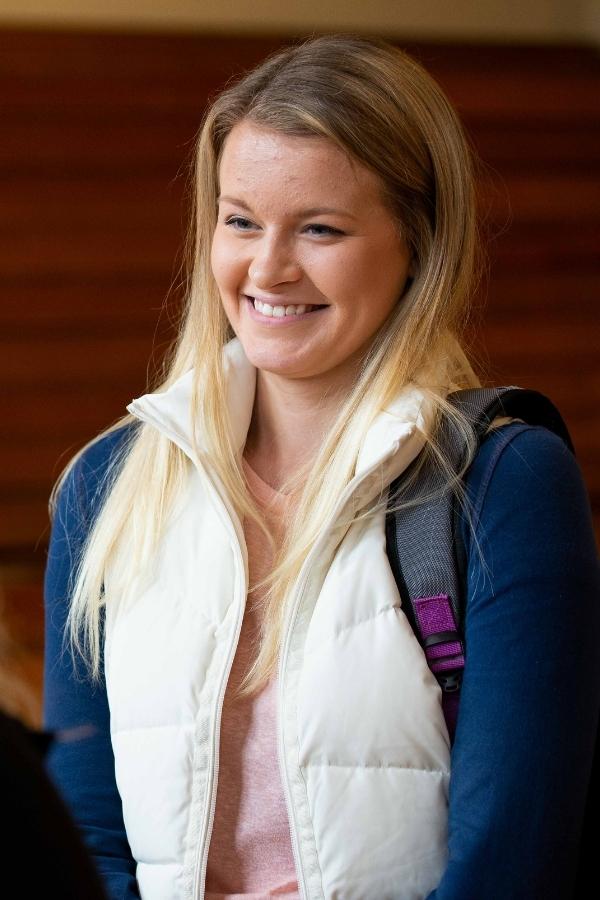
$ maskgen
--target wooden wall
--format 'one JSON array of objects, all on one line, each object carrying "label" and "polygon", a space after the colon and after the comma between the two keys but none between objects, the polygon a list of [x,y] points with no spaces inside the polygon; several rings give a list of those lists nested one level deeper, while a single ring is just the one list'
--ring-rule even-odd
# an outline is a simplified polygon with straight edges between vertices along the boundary
[{"label": "wooden wall", "polygon": [[[46,501],[53,481],[74,450],[122,413],[127,402],[144,391],[149,357],[159,360],[171,333],[170,319],[178,306],[177,261],[185,216],[186,165],[206,101],[231,74],[254,64],[283,41],[257,38],[38,32],[0,30],[0,103],[2,110],[0,232],[0,355],[4,426],[0,452],[0,563],[6,605],[30,662],[31,679],[39,685],[41,575],[48,536]],[[600,520],[600,384],[598,316],[599,132],[599,68],[595,51],[581,47],[520,47],[402,44],[421,59],[455,101],[485,165],[480,184],[491,252],[484,325],[472,339],[487,382],[530,386],[550,394],[567,419],[588,486],[597,524]],[[170,305],[160,313],[168,290],[174,283]]]}]

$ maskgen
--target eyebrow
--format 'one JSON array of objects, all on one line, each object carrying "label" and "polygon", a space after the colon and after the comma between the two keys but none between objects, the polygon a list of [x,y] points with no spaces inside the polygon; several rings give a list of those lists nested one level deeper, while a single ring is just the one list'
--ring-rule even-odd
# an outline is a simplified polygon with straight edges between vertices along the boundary
[{"label": "eyebrow", "polygon": [[[297,217],[302,218],[319,215],[332,214],[342,216],[349,218],[356,219],[356,216],[342,209],[333,207],[320,206],[318,207],[312,207],[300,210],[296,213]],[[223,201],[226,201],[238,206],[249,212],[252,212],[252,208],[239,198],[235,198],[227,195],[220,195],[217,199],[219,203]]]}]

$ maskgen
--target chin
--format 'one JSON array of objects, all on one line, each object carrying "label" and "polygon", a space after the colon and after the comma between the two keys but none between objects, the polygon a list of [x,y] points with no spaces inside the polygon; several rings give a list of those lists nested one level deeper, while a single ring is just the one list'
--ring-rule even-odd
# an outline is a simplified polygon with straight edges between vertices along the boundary
[{"label": "chin", "polygon": [[308,361],[293,357],[281,350],[276,352],[272,349],[261,349],[243,346],[248,359],[258,370],[277,375],[296,378],[306,377],[314,372]]}]

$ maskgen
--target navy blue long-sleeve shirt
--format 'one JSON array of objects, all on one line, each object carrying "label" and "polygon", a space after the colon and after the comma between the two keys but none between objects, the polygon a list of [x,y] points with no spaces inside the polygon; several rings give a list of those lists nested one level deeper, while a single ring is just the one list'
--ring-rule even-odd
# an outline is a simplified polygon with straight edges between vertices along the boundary
[{"label": "navy blue long-sleeve shirt", "polygon": [[[488,435],[465,479],[485,564],[464,521],[462,528],[468,561],[466,621],[466,661],[456,734],[451,761],[448,864],[440,883],[426,900],[568,900],[572,897],[581,827],[600,707],[600,573],[587,494],[578,464],[561,439],[544,429],[512,423]],[[76,674],[69,652],[64,650],[63,635],[73,562],[94,514],[100,480],[123,435],[117,431],[88,450],[61,493],[52,533],[46,578],[45,724],[52,730],[92,724],[96,733],[78,742],[57,745],[50,759],[51,773],[73,811],[106,882],[111,900],[139,898],[114,773],[107,698],[103,684],[91,685],[82,665]]]}]

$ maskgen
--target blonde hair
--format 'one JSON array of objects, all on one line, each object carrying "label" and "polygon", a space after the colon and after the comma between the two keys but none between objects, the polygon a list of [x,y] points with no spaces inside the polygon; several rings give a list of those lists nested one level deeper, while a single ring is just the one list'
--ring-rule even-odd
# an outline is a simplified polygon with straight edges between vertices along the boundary
[{"label": "blonde hair", "polygon": [[[460,477],[475,452],[467,423],[445,399],[449,390],[480,385],[461,345],[476,280],[477,239],[472,156],[456,114],[439,86],[413,58],[384,42],[350,35],[317,37],[277,53],[223,91],[206,113],[195,150],[193,211],[187,245],[187,300],[181,331],[164,375],[154,389],[162,392],[193,367],[192,415],[206,436],[207,450],[197,452],[200,463],[220,481],[239,518],[250,517],[262,528],[275,553],[273,571],[262,583],[261,632],[257,655],[241,691],[249,694],[264,685],[276,667],[287,600],[306,556],[352,476],[360,444],[372,419],[406,384],[417,384],[435,411],[420,463],[433,459],[445,474],[447,485],[460,493]],[[318,136],[328,139],[379,176],[386,200],[412,253],[414,278],[375,338],[317,456],[293,484],[300,485],[298,501],[281,547],[275,547],[264,518],[247,487],[226,404],[222,351],[232,334],[211,272],[210,250],[217,212],[219,161],[227,135],[242,119],[293,136]],[[98,676],[101,656],[101,611],[116,586],[120,595],[129,578],[148,569],[174,500],[184,487],[189,460],[169,439],[145,424],[132,432],[123,452],[108,475],[110,489],[92,528],[75,574],[68,624],[71,647],[82,653]],[[454,473],[440,451],[434,434],[443,414],[451,419],[463,436],[466,449],[464,468]],[[387,501],[382,495],[366,509],[353,511],[352,520],[375,514]],[[132,423],[128,415],[109,430]],[[111,589],[104,595],[103,586],[109,572]],[[55,489],[55,495],[74,460]]]}]

